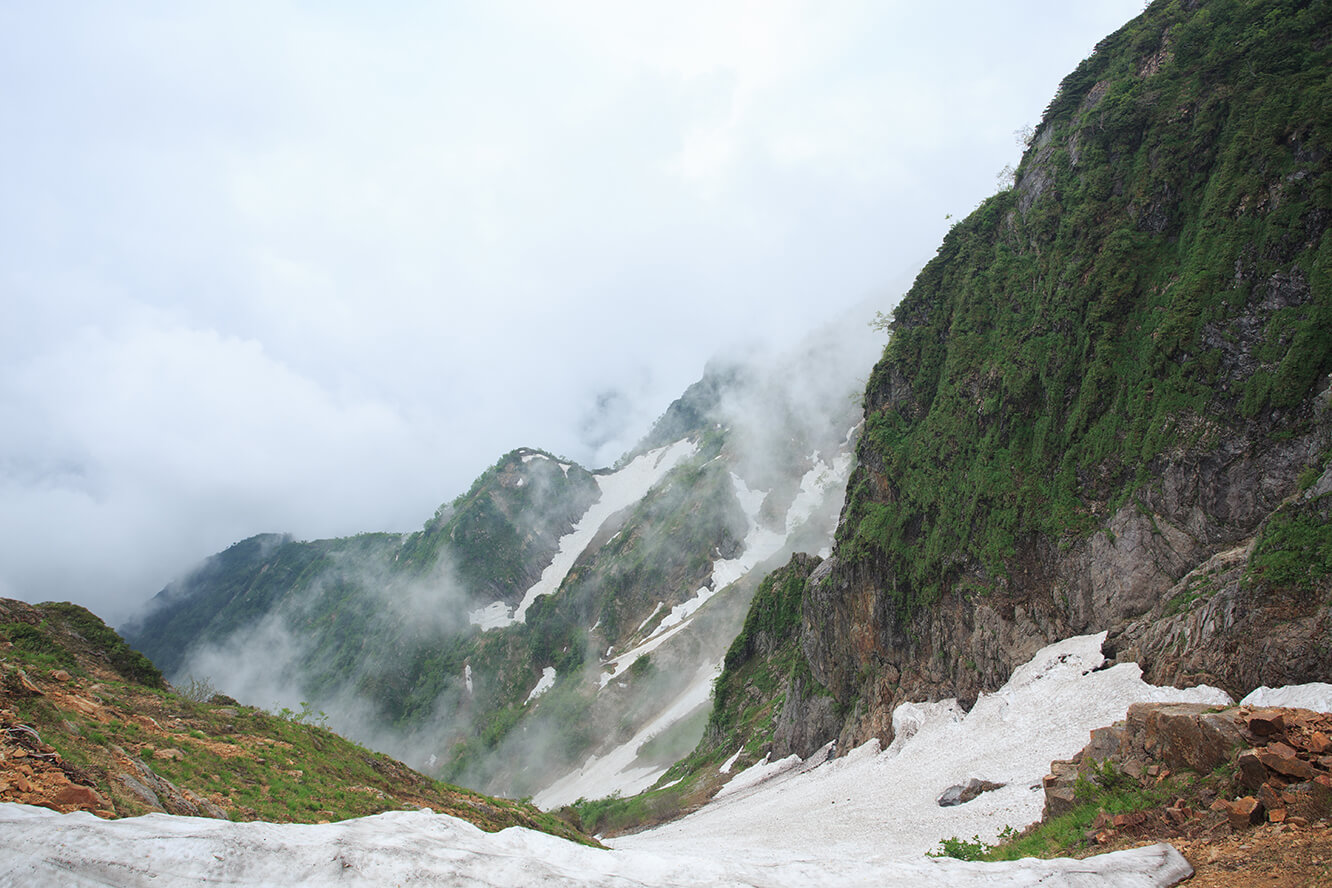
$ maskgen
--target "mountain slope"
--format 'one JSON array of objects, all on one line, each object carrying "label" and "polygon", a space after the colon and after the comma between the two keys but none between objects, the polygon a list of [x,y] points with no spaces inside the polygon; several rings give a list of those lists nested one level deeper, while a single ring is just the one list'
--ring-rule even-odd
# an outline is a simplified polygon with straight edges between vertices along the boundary
[{"label": "mountain slope", "polygon": [[397,762],[347,741],[311,721],[310,713],[266,713],[221,697],[199,699],[212,691],[195,684],[189,697],[167,689],[160,673],[93,614],[75,605],[49,603],[35,606],[0,598],[0,667],[0,801],[40,805],[60,811],[87,810],[107,818],[158,812],[223,819],[311,823],[428,806],[492,831],[517,824],[583,842],[590,841],[562,822],[524,804],[490,798],[433,781]]},{"label": "mountain slope", "polygon": [[[1328,558],[1329,372],[1332,368],[1332,116],[1332,7],[1326,2],[1172,2],[1160,2],[1102,43],[1061,85],[1018,170],[1015,187],[989,199],[951,231],[893,315],[890,345],[865,390],[866,422],[835,552],[808,584],[801,637],[813,673],[846,713],[839,732],[849,746],[873,736],[890,739],[893,706],[908,699],[974,698],[997,685],[1040,645],[1071,634],[1112,628],[1111,649],[1143,659],[1153,680],[1214,681],[1233,692],[1330,676]],[[1175,586],[1224,552],[1235,552],[1225,581]]]},{"label": "mountain slope", "polygon": [[695,744],[703,729],[711,683],[761,575],[798,551],[830,547],[860,415],[854,396],[880,347],[862,318],[817,330],[794,352],[710,363],[701,380],[670,406],[641,445],[608,469],[591,472],[545,452],[522,448],[508,454],[415,534],[375,534],[306,543],[270,534],[241,542],[159,593],[148,613],[123,631],[176,681],[205,676],[232,695],[255,704],[294,707],[303,700],[326,712],[339,731],[453,780],[513,795],[537,795],[549,804],[646,786]]}]

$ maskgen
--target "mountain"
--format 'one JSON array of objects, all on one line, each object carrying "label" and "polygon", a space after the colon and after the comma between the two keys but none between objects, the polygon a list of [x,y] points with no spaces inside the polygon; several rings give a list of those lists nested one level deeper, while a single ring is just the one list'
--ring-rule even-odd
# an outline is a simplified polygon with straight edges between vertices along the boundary
[{"label": "mountain", "polygon": [[[775,695],[752,683],[736,690],[738,698],[776,700],[775,724],[801,726],[755,742],[752,755],[808,754],[832,738],[845,750],[872,738],[892,740],[894,708],[903,702],[957,698],[965,705],[1004,682],[1034,651],[1059,638],[1105,630],[1110,658],[1140,663],[1153,683],[1218,685],[1238,698],[1259,686],[1326,680],[1332,675],[1329,610],[1332,599],[1332,377],[1332,81],[1332,5],[1325,2],[1159,2],[1105,41],[1061,83],[1008,189],[990,198],[952,229],[893,314],[890,342],[865,391],[865,424],[833,553],[787,593],[766,652],[747,648],[737,667],[787,657]],[[714,713],[714,725],[738,717],[733,711]],[[723,675],[719,689],[744,675]]]},{"label": "mountain", "polygon": [[697,743],[708,713],[710,686],[761,576],[797,552],[829,549],[861,416],[856,394],[883,345],[865,313],[815,330],[793,351],[718,360],[659,419],[641,444],[609,468],[592,471],[545,451],[522,447],[507,454],[416,532],[308,541],[268,533],[239,542],[160,592],[142,617],[123,628],[124,635],[177,683],[204,677],[235,698],[259,705],[321,708],[339,731],[452,780],[550,804],[644,788]]},{"label": "mountain", "polygon": [[591,841],[561,821],[525,804],[492,798],[436,782],[383,755],[366,750],[319,726],[319,714],[286,712],[271,714],[214,694],[206,685],[194,684],[173,693],[155,667],[87,609],[67,603],[28,604],[0,598],[0,648],[4,653],[0,679],[0,801],[40,806],[63,812],[87,811],[109,819],[158,812],[224,820],[313,823],[429,806],[491,831],[519,825],[586,843]]}]

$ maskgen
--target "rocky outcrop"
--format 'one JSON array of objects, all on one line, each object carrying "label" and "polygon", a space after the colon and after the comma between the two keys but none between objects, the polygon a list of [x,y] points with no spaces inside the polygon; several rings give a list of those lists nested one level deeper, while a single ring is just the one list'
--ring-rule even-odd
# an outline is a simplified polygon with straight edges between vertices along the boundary
[{"label": "rocky outcrop", "polygon": [[0,711],[0,801],[20,803],[45,807],[64,813],[86,811],[109,818],[115,814],[112,804],[97,791],[96,782],[90,775],[68,762],[51,746],[43,742],[38,732],[29,726],[13,721],[13,713]]},{"label": "rocky outcrop", "polygon": [[[1301,147],[1331,137],[1324,118],[1297,137],[1272,132],[1271,148],[1237,166],[1229,146],[1248,145],[1248,82],[1217,80],[1231,98],[1227,113],[1204,124],[1181,84],[1256,64],[1228,34],[1249,30],[1262,4],[1213,10],[1207,41],[1165,47],[1172,28],[1194,27],[1195,7],[1153,6],[1065,80],[1023,163],[1015,193],[997,195],[952,230],[893,316],[892,339],[865,392],[866,424],[834,554],[808,583],[800,640],[815,681],[831,691],[845,717],[837,730],[840,749],[892,736],[891,713],[902,701],[957,698],[966,706],[1047,643],[1075,634],[1106,631],[1111,658],[1140,661],[1151,682],[1217,684],[1239,698],[1257,686],[1325,680],[1332,675],[1329,615],[1332,581],[1326,526],[1332,509],[1332,382],[1325,299],[1315,284],[1332,220],[1309,189],[1332,180],[1331,154]],[[1288,70],[1291,95],[1310,88],[1329,51],[1320,43],[1317,67]],[[1294,222],[1278,223],[1268,196],[1275,193]],[[1171,159],[1190,138],[1209,148]],[[1151,84],[1152,102],[1139,101],[1143,81]]]},{"label": "rocky outcrop", "polygon": [[1260,534],[1237,547],[1220,552],[1201,563],[1168,589],[1146,615],[1123,623],[1109,633],[1105,647],[1107,658],[1140,663],[1147,681],[1173,685],[1203,683],[1220,686],[1238,698],[1260,685],[1279,686],[1327,676],[1328,638],[1332,636],[1332,614],[1326,596],[1312,595],[1305,589],[1290,590],[1262,580],[1251,563],[1269,523],[1284,521],[1293,513],[1311,513],[1314,522],[1326,523],[1332,504],[1332,471],[1327,472],[1314,484],[1294,496],[1260,526]]},{"label": "rocky outcrop", "polygon": [[[1304,824],[1328,808],[1332,794],[1332,715],[1303,709],[1242,707],[1223,709],[1195,704],[1134,704],[1122,722],[1093,731],[1088,745],[1073,759],[1053,762],[1044,782],[1046,819],[1068,812],[1079,803],[1079,783],[1131,782],[1150,786],[1185,771],[1202,777],[1222,769],[1233,769],[1234,777],[1223,795],[1213,798],[1208,809],[1217,821],[1226,820],[1234,830],[1267,821]],[[1179,823],[1205,815],[1203,809],[1180,799],[1165,811]],[[1132,826],[1126,822],[1110,826]]]},{"label": "rocky outcrop", "polygon": [[[112,747],[118,771],[113,778],[145,804],[156,810],[175,815],[227,819],[227,813],[215,803],[188,790],[182,790],[156,773],[140,759],[132,756],[119,747]],[[171,750],[178,754],[180,750]]]}]

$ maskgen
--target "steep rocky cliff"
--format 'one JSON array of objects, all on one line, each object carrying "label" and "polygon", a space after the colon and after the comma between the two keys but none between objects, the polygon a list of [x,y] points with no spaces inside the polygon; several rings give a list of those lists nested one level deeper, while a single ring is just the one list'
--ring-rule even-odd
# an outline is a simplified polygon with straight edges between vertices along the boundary
[{"label": "steep rocky cliff", "polygon": [[1332,368],[1332,88],[1332,4],[1325,2],[1163,0],[1103,42],[1059,87],[1009,189],[989,199],[952,230],[894,314],[889,344],[865,392],[866,427],[833,555],[811,575],[804,597],[801,643],[813,676],[836,699],[843,747],[891,734],[891,712],[900,701],[956,696],[965,704],[998,685],[1040,646],[1063,636],[1110,629],[1113,653],[1143,662],[1151,680],[1217,683],[1237,696],[1259,685],[1327,679],[1332,673],[1328,609],[1332,570],[1329,373]]}]

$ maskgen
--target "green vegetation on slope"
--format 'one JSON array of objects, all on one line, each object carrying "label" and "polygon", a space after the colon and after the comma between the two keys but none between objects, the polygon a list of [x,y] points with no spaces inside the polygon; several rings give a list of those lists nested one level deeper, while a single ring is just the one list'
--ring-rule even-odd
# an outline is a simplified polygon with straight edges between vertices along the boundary
[{"label": "green vegetation on slope", "polygon": [[[138,760],[177,789],[215,805],[233,819],[310,823],[427,806],[492,831],[519,824],[583,842],[590,841],[560,820],[523,803],[493,798],[435,781],[383,755],[368,750],[294,714],[275,715],[222,698],[194,701],[163,687],[162,677],[100,620],[81,607],[64,603],[33,606],[0,599],[0,718],[7,735],[37,736],[59,754],[65,773],[89,781],[120,817],[154,811],[120,776],[144,777],[130,760]],[[21,800],[22,781],[0,780],[0,800]],[[8,765],[33,758],[9,756]]]},{"label": "green vegetation on slope", "polygon": [[1332,155],[1332,5],[1326,0],[1214,0],[1201,4],[1164,0],[1103,42],[1063,83],[1018,171],[1016,187],[990,198],[951,231],[894,314],[891,340],[866,389],[867,428],[839,539],[839,554],[851,561],[873,561],[894,578],[890,593],[901,612],[929,604],[964,578],[982,592],[1003,585],[1020,542],[1036,536],[1065,541],[1094,529],[1136,489],[1155,480],[1152,461],[1180,447],[1215,447],[1226,433],[1251,421],[1282,422],[1289,436],[1310,420],[1299,408],[1332,367],[1332,173],[1326,159]]}]

